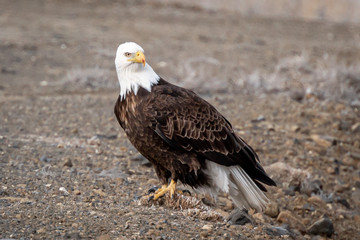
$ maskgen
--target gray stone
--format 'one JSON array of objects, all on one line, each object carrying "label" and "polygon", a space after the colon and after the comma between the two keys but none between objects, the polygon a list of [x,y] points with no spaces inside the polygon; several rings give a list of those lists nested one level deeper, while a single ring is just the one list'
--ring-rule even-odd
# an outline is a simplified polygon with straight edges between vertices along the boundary
[{"label": "gray stone", "polygon": [[285,228],[281,227],[271,226],[272,227],[265,228],[265,232],[270,236],[281,236],[286,235],[290,236],[295,237],[295,234],[291,232]]},{"label": "gray stone", "polygon": [[252,223],[252,220],[246,209],[241,209],[243,210],[237,209],[235,209],[235,210],[231,212],[227,220],[228,220],[229,223],[235,225],[244,225],[248,223]]},{"label": "gray stone", "polygon": [[325,235],[329,237],[335,232],[334,227],[332,221],[325,215],[310,226],[309,227],[306,231],[310,234],[317,235]]}]

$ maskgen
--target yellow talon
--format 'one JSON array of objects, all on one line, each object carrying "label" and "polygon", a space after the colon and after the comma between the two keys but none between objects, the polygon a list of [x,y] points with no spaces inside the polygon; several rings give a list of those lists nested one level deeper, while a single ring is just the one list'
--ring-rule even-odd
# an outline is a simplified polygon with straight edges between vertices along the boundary
[{"label": "yellow talon", "polygon": [[157,189],[155,192],[156,195],[158,193],[165,190],[168,186],[165,184],[160,187],[162,188]]},{"label": "yellow talon", "polygon": [[153,200],[156,200],[164,195],[168,192],[170,192],[170,197],[173,198],[175,192],[176,186],[176,182],[172,179],[169,185],[168,186],[164,185],[159,189],[156,191],[153,197]]}]

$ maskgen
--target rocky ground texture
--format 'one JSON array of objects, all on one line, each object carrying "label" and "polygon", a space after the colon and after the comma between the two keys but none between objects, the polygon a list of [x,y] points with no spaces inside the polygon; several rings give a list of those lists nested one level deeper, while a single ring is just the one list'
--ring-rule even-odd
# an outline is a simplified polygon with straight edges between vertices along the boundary
[{"label": "rocky ground texture", "polygon": [[[124,1],[120,3],[109,1],[50,1],[1,1],[0,6],[0,212],[0,239],[7,239],[177,239],[360,239],[360,227],[360,26],[243,17],[225,12],[212,12],[170,4],[165,6],[141,1]],[[193,89],[210,102],[231,121],[235,129],[257,152],[265,169],[279,186],[267,189],[271,202],[264,213],[236,209],[226,195],[220,195],[216,201],[204,195],[178,196],[174,199],[162,199],[158,202],[149,202],[141,198],[149,188],[159,184],[151,165],[130,145],[113,114],[113,107],[119,90],[113,62],[117,45],[125,41],[136,41],[144,47],[147,60],[159,74],[169,81]]]}]

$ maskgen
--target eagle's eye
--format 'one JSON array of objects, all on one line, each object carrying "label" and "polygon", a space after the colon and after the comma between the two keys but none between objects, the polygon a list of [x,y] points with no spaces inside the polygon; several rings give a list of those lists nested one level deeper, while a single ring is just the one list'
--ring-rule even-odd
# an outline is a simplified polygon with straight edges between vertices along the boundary
[{"label": "eagle's eye", "polygon": [[126,52],[125,51],[124,56],[129,57],[133,54],[130,54],[132,53]]}]

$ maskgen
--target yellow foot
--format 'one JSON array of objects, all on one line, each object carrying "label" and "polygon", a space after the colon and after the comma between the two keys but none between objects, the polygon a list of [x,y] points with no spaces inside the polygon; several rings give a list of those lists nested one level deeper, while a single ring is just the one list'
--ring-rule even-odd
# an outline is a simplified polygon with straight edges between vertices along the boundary
[{"label": "yellow foot", "polygon": [[191,192],[190,191],[185,189],[186,190],[177,190],[176,192],[179,194],[186,196],[186,194],[189,196],[191,196]]},{"label": "yellow foot", "polygon": [[172,179],[169,185],[168,186],[164,185],[159,189],[155,191],[155,193],[149,200],[151,199],[156,200],[164,195],[168,192],[170,192],[170,197],[173,198],[175,192],[176,186],[176,182]]}]

